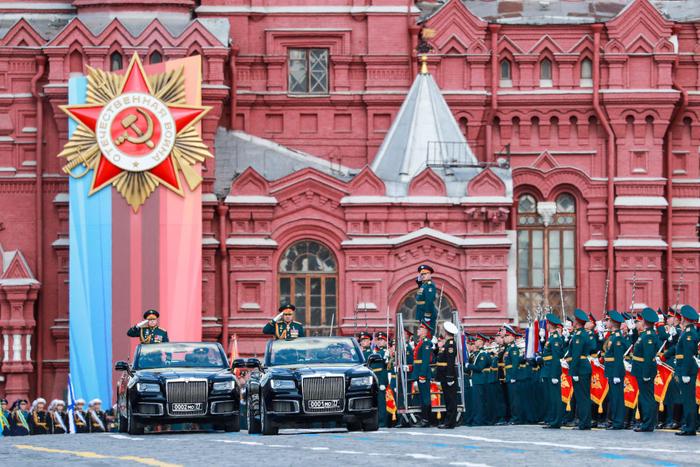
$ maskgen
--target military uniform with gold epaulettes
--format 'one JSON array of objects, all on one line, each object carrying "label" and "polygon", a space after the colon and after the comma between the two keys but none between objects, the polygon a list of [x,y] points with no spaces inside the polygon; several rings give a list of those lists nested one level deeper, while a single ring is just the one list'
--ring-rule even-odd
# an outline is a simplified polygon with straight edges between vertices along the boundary
[{"label": "military uniform with gold epaulettes", "polygon": [[610,429],[614,429],[619,430],[624,428],[625,407],[624,402],[624,380],[625,376],[624,355],[628,347],[626,340],[619,329],[610,334],[603,346],[604,354],[604,373],[609,382],[608,405],[608,410],[610,422]]},{"label": "military uniform with gold epaulettes", "polygon": [[636,378],[639,389],[639,399],[638,403],[641,419],[641,425],[638,430],[641,431],[653,431],[656,427],[658,416],[658,404],[654,397],[654,381],[657,373],[656,354],[659,347],[657,334],[652,329],[648,329],[640,333],[633,348],[632,363],[632,375]]},{"label": "military uniform with gold epaulettes", "polygon": [[593,352],[597,345],[591,332],[583,328],[578,328],[573,334],[569,344],[569,356],[565,359],[569,366],[569,374],[572,378],[574,393],[574,398],[576,402],[576,414],[579,421],[578,428],[582,430],[587,430],[591,428],[592,420],[591,383],[592,368],[588,359],[591,352]]},{"label": "military uniform with gold epaulettes", "polygon": [[510,409],[510,424],[522,424],[524,417],[522,411],[523,407],[521,401],[521,396],[520,392],[522,388],[521,381],[521,371],[520,367],[522,360],[522,354],[516,343],[512,342],[506,346],[504,357],[504,376],[507,387],[507,391]]},{"label": "military uniform with gold epaulettes", "polygon": [[431,371],[432,343],[430,339],[424,337],[419,340],[414,351],[414,356],[412,378],[418,382],[419,397],[420,398],[422,425],[424,426],[430,422],[432,410],[430,389],[431,383]]},{"label": "military uniform with gold epaulettes", "polygon": [[471,377],[473,393],[473,426],[483,426],[487,424],[487,421],[490,416],[487,412],[488,408],[486,403],[488,380],[491,370],[491,360],[489,355],[481,348],[475,355],[473,363],[468,364],[467,369],[473,373]]},{"label": "military uniform with gold epaulettes", "polygon": [[292,321],[288,324],[282,320],[277,322],[272,320],[266,324],[263,329],[263,334],[272,335],[279,340],[292,340],[300,337],[304,337],[304,329],[302,324],[296,321]]},{"label": "military uniform with gold epaulettes", "polygon": [[416,295],[416,318],[419,323],[424,323],[428,325],[430,329],[430,335],[433,336],[435,335],[438,317],[435,302],[437,291],[435,285],[430,281],[425,281],[420,285]]},{"label": "military uniform with gold epaulettes", "polygon": [[561,398],[561,359],[564,353],[563,346],[563,341],[558,331],[552,331],[549,336],[542,353],[543,364],[542,377],[545,388],[545,402],[547,411],[547,415],[545,419],[546,427],[553,428],[557,428],[561,427],[563,420],[563,404]]},{"label": "military uniform with gold epaulettes", "polygon": [[696,325],[698,318],[698,313],[688,305],[684,305],[681,309],[682,316],[694,322],[686,325],[680,337],[676,350],[676,371],[675,376],[679,385],[682,407],[682,423],[678,435],[695,435],[697,428],[698,406],[696,399],[696,388],[698,372],[698,365],[695,357],[698,355],[698,345],[700,338]]},{"label": "military uniform with gold epaulettes", "polygon": [[36,435],[51,434],[51,428],[50,424],[49,415],[47,411],[41,410],[33,410],[30,414],[29,422],[30,426],[30,431],[32,435]]},{"label": "military uniform with gold epaulettes", "polygon": [[378,382],[377,401],[379,427],[386,427],[388,422],[387,418],[386,395],[386,389],[389,384],[386,354],[386,349],[382,348],[377,348],[373,351],[370,351],[369,355],[374,354],[381,356],[382,360],[374,363],[369,366],[370,370],[372,370],[377,378]]},{"label": "military uniform with gold epaulettes", "polygon": [[139,328],[138,326],[134,326],[127,331],[127,335],[130,337],[138,337],[141,344],[148,344],[165,343],[169,342],[167,331],[157,326],[155,327],[147,327]]}]

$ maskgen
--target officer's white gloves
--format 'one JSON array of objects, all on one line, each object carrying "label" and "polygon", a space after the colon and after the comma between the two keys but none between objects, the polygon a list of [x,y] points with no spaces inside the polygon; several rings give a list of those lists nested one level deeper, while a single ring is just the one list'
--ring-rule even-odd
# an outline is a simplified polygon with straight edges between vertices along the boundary
[{"label": "officer's white gloves", "polygon": [[683,376],[682,378],[682,382],[686,384],[690,382],[690,377],[688,376]]},{"label": "officer's white gloves", "polygon": [[624,366],[626,370],[626,371],[631,372],[632,368],[632,364],[627,361],[624,362]]},{"label": "officer's white gloves", "polygon": [[675,327],[673,326],[671,326],[668,331],[669,335],[669,341],[673,339],[670,339],[677,334],[677,331]]},{"label": "officer's white gloves", "polygon": [[409,366],[407,365],[403,365],[402,370],[405,372],[409,371]]},{"label": "officer's white gloves", "polygon": [[552,384],[558,384],[559,382],[560,381],[556,378],[552,378],[551,380]]},{"label": "officer's white gloves", "polygon": [[619,384],[621,383],[621,379],[617,377],[614,377],[613,380],[613,384]]},{"label": "officer's white gloves", "polygon": [[517,381],[515,379],[511,379],[510,382],[511,383],[513,384]]},{"label": "officer's white gloves", "polygon": [[562,332],[562,336],[566,339],[568,339],[570,335],[570,334],[569,330],[565,328]]},{"label": "officer's white gloves", "polygon": [[643,381],[646,382],[650,381],[651,380],[650,376],[649,378],[643,378]]},{"label": "officer's white gloves", "polygon": [[603,333],[605,332],[605,328],[604,324],[602,320],[598,320],[597,322],[596,320],[596,326],[595,328],[598,333]]},{"label": "officer's white gloves", "polygon": [[572,378],[574,382],[578,382],[579,380],[579,376],[572,376]]},{"label": "officer's white gloves", "polygon": [[544,339],[546,335],[545,329],[543,328],[542,327],[539,331],[539,337],[542,339]]},{"label": "officer's white gloves", "polygon": [[431,340],[431,341],[433,345],[437,345],[438,341],[437,337],[435,336],[433,336]]},{"label": "officer's white gloves", "polygon": [[273,318],[273,321],[277,322],[282,318],[283,314],[283,312],[281,312]]},{"label": "officer's white gloves", "polygon": [[144,320],[140,322],[135,326],[142,328],[144,327],[148,324],[148,320]]},{"label": "officer's white gloves", "polygon": [[447,384],[449,386],[453,386],[455,382],[453,381],[448,381]]}]

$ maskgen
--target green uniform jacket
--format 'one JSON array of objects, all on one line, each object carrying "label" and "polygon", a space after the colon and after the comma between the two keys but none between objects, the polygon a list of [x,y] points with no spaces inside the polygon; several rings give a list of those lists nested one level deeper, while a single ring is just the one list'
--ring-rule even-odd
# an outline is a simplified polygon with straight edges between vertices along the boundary
[{"label": "green uniform jacket", "polygon": [[659,348],[659,343],[657,334],[653,330],[647,329],[640,334],[637,339],[633,348],[632,365],[632,375],[638,378],[646,379],[655,378],[657,371],[656,360],[655,362],[656,353]]},{"label": "green uniform jacket", "polygon": [[272,320],[266,324],[263,329],[263,334],[272,335],[277,339],[288,340],[292,340],[298,337],[304,337],[304,329],[301,323],[293,321],[288,324],[282,320],[278,322]]},{"label": "green uniform jacket", "polygon": [[543,350],[542,357],[544,362],[543,369],[541,373],[541,378],[553,378],[560,379],[562,374],[561,367],[561,361],[564,351],[563,341],[559,333],[555,331],[550,334]]},{"label": "green uniform jacket", "polygon": [[490,371],[491,363],[491,359],[485,351],[479,350],[475,356],[474,363],[470,363],[467,367],[467,369],[472,371],[472,384],[479,385],[487,384],[487,376]]},{"label": "green uniform jacket", "polygon": [[697,376],[698,370],[698,366],[694,357],[697,353],[699,336],[694,324],[688,324],[682,334],[676,347],[676,361],[675,374],[679,379],[682,377],[690,377],[692,382]]},{"label": "green uniform jacket", "polygon": [[169,342],[167,331],[157,326],[155,327],[147,327],[139,328],[138,326],[134,326],[127,331],[127,335],[130,337],[137,337],[140,339],[140,343],[144,344],[161,343]]},{"label": "green uniform jacket", "polygon": [[621,331],[617,330],[610,335],[603,346],[605,351],[604,358],[604,375],[610,380],[617,377],[623,380],[625,376],[624,360],[624,355],[628,347],[626,339],[622,335]]},{"label": "green uniform jacket", "polygon": [[512,380],[523,380],[522,370],[520,370],[520,365],[522,361],[522,355],[520,350],[514,341],[513,343],[509,344],[504,355],[504,369],[506,382],[508,383]]},{"label": "green uniform jacket", "polygon": [[588,356],[595,351],[597,345],[592,333],[582,328],[576,330],[573,334],[569,346],[569,357],[565,358],[569,365],[569,372],[570,376],[581,376],[590,375],[592,371]]},{"label": "green uniform jacket", "polygon": [[429,325],[432,331],[432,335],[435,335],[435,331],[438,317],[435,303],[436,293],[436,288],[432,281],[426,281],[421,284],[416,295],[416,318],[419,323],[424,322]]},{"label": "green uniform jacket", "polygon": [[676,362],[674,358],[676,353],[676,347],[679,341],[681,335],[683,331],[680,326],[676,326],[676,333],[671,339],[667,341],[667,344],[663,354],[664,361],[674,369]]},{"label": "green uniform jacket", "polygon": [[491,356],[491,370],[487,376],[487,383],[497,383],[499,379],[498,376],[499,362],[499,358],[498,354]]},{"label": "green uniform jacket", "polygon": [[430,367],[432,352],[432,343],[430,339],[424,338],[419,341],[414,352],[413,373],[411,379],[420,381],[421,382],[431,380],[431,367]]},{"label": "green uniform jacket", "polygon": [[377,377],[379,386],[388,386],[389,383],[388,378],[388,363],[386,359],[386,350],[377,348],[373,353],[377,354],[381,356],[383,360],[380,362],[375,363],[370,366],[370,369],[374,372]]}]

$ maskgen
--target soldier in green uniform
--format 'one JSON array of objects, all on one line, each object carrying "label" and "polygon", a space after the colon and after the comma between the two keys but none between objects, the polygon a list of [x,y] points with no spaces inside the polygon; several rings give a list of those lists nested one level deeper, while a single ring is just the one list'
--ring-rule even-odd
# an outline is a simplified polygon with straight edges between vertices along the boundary
[{"label": "soldier in green uniform", "polygon": [[658,413],[658,405],[654,397],[654,381],[657,372],[656,361],[656,353],[660,346],[654,325],[658,320],[658,314],[652,309],[648,307],[642,310],[641,318],[644,328],[640,332],[633,348],[632,363],[632,375],[636,378],[639,389],[639,408],[641,419],[641,425],[635,428],[635,432],[652,432],[656,428]]},{"label": "soldier in green uniform", "polygon": [[477,334],[475,342],[475,353],[473,363],[468,364],[467,369],[472,372],[472,379],[473,400],[472,398],[474,416],[472,422],[473,426],[483,426],[487,424],[487,419],[490,415],[486,413],[486,404],[488,376],[491,366],[491,358],[483,347],[486,340],[482,334]]},{"label": "soldier in green uniform", "polygon": [[558,317],[552,313],[548,313],[546,317],[549,336],[545,344],[542,355],[543,365],[542,377],[546,388],[545,393],[546,398],[545,401],[549,410],[549,416],[545,421],[548,423],[542,428],[557,429],[561,427],[563,420],[563,404],[561,398],[561,359],[564,353],[563,345],[563,341],[558,328],[563,324]]},{"label": "soldier in green uniform", "polygon": [[621,325],[624,321],[623,316],[615,310],[609,310],[607,320],[607,326],[611,333],[603,345],[604,355],[604,373],[609,382],[608,407],[610,423],[607,429],[612,430],[620,430],[624,429],[625,406],[624,405],[624,379],[625,375],[624,358],[625,353],[628,347],[627,341],[620,330]]},{"label": "soldier in green uniform", "polygon": [[294,305],[289,303],[284,303],[278,308],[279,313],[266,324],[263,329],[263,334],[274,336],[276,340],[291,340],[305,336],[303,325],[298,322],[293,320],[295,311],[296,309]]},{"label": "soldier in green uniform", "polygon": [[454,429],[457,423],[458,407],[457,397],[459,385],[457,379],[456,361],[457,353],[457,349],[455,337],[458,333],[458,329],[455,324],[446,320],[443,324],[443,328],[446,334],[444,342],[437,352],[437,378],[441,385],[444,398],[445,410],[445,419],[443,423],[437,427],[440,429]]},{"label": "soldier in green uniform", "polygon": [[151,309],[144,312],[143,316],[144,320],[132,327],[127,332],[128,337],[138,337],[142,344],[162,343],[169,342],[167,331],[158,326],[159,311]]},{"label": "soldier in green uniform", "polygon": [[428,265],[423,264],[418,267],[419,277],[421,280],[416,296],[416,320],[420,323],[426,323],[429,327],[431,336],[435,336],[438,316],[438,311],[435,302],[437,292],[436,288],[431,279],[431,275],[435,271]]},{"label": "soldier in green uniform", "polygon": [[595,350],[596,344],[592,333],[585,329],[585,325],[588,321],[588,316],[582,309],[576,309],[574,313],[574,331],[569,344],[569,355],[566,359],[569,365],[569,373],[573,380],[574,396],[576,403],[576,414],[579,422],[576,428],[580,430],[590,430],[592,421],[590,392],[591,386],[591,376],[592,372],[591,365],[588,359],[590,354]]},{"label": "soldier in green uniform", "polygon": [[522,424],[524,419],[520,394],[522,390],[521,381],[521,373],[520,366],[524,356],[514,340],[521,335],[508,325],[503,325],[505,348],[503,361],[504,365],[504,376],[507,387],[508,402],[510,409],[510,419],[508,424],[513,425],[518,425]]},{"label": "soldier in green uniform", "polygon": [[367,361],[372,352],[371,344],[372,338],[372,334],[367,331],[361,331],[358,336],[358,341],[360,345],[362,353],[366,361]]},{"label": "soldier in green uniform", "polygon": [[373,364],[369,367],[374,373],[378,380],[377,402],[378,406],[378,418],[380,427],[387,427],[388,420],[387,418],[386,395],[386,389],[389,383],[388,376],[388,366],[387,339],[387,334],[382,331],[376,332],[374,338],[375,346],[372,353],[382,356],[382,361]]},{"label": "soldier in green uniform", "polygon": [[[680,401],[680,396],[679,385],[675,378],[671,378],[667,390],[666,395],[663,402],[664,406],[663,417],[660,413],[660,421],[656,428],[662,428],[675,430],[679,428],[682,411],[682,407]],[[663,354],[661,358],[666,364],[675,369],[675,355],[676,349],[682,330],[680,323],[681,318],[680,311],[673,308],[669,308],[666,318],[667,337],[666,342],[666,346],[663,350]]]},{"label": "soldier in green uniform", "polygon": [[676,435],[683,436],[696,436],[698,408],[695,396],[695,389],[698,372],[698,365],[696,359],[700,337],[697,330],[697,325],[699,316],[697,311],[690,305],[685,305],[680,310],[681,318],[681,326],[683,330],[676,347],[676,369],[675,376],[680,388],[680,395],[682,406],[682,425]]},{"label": "soldier in green uniform", "polygon": [[8,400],[3,398],[4,399],[0,399],[0,436],[9,436],[10,432],[10,413],[8,409]]},{"label": "soldier in green uniform", "polygon": [[431,377],[431,371],[430,366],[432,354],[432,343],[430,339],[430,329],[428,324],[421,322],[418,328],[418,341],[414,350],[413,377],[418,383],[421,411],[421,421],[418,427],[429,427],[432,413],[430,389]]}]

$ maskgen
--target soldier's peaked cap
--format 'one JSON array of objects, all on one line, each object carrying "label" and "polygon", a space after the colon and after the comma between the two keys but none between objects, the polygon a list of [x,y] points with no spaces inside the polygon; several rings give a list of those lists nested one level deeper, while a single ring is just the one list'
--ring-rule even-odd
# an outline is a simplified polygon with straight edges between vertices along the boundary
[{"label": "soldier's peaked cap", "polygon": [[372,340],[372,336],[370,332],[366,331],[363,331],[359,333],[359,337],[358,338],[359,340],[368,339]]},{"label": "soldier's peaked cap", "polygon": [[418,272],[425,270],[429,271],[431,273],[435,272],[434,271],[434,269],[430,266],[426,264],[422,264],[418,266]]},{"label": "soldier's peaked cap", "polygon": [[659,320],[658,315],[656,311],[649,307],[647,307],[642,310],[641,315],[642,319],[647,322],[651,323],[655,323]]},{"label": "soldier's peaked cap", "polygon": [[562,323],[560,319],[554,314],[552,313],[548,313],[546,316],[546,320],[550,323],[554,325],[562,325]]},{"label": "soldier's peaked cap", "polygon": [[614,310],[609,310],[608,313],[609,318],[613,321],[617,322],[618,323],[622,323],[626,320],[624,318],[618,311]]},{"label": "soldier's peaked cap", "polygon": [[378,331],[380,332],[376,332],[374,336],[376,340],[377,339],[387,339],[387,333],[383,331]]},{"label": "soldier's peaked cap", "polygon": [[681,308],[680,312],[681,316],[682,316],[691,321],[698,321],[699,317],[699,315],[697,311],[690,305],[683,305]]},{"label": "soldier's peaked cap", "polygon": [[157,310],[153,309],[148,309],[150,310],[146,310],[143,314],[144,319],[149,319],[150,316],[154,316],[157,318],[159,318],[159,313]]},{"label": "soldier's peaked cap", "polygon": [[574,318],[582,322],[585,322],[589,320],[589,316],[582,309],[578,308],[574,311]]},{"label": "soldier's peaked cap", "polygon": [[504,324],[502,328],[504,329],[505,333],[511,335],[515,337],[520,337],[520,334],[511,326],[507,324]]},{"label": "soldier's peaked cap", "polygon": [[289,303],[284,303],[282,304],[281,304],[278,310],[278,311],[283,312],[286,310],[296,311],[296,307],[293,304]]}]

